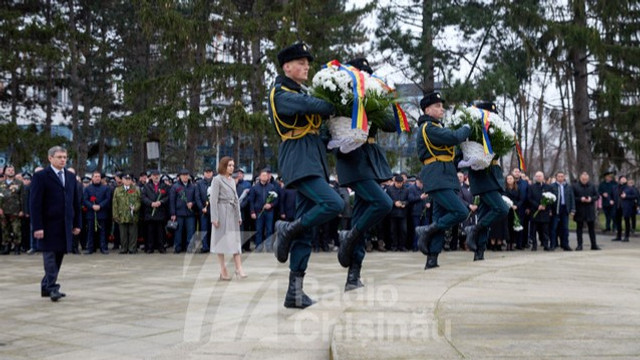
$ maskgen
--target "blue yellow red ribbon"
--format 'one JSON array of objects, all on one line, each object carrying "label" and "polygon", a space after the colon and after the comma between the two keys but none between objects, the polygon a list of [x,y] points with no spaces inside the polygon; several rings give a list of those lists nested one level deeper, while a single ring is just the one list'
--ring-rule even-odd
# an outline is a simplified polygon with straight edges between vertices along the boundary
[{"label": "blue yellow red ribbon", "polygon": [[484,153],[487,154],[493,154],[493,152],[488,132],[490,124],[489,115],[489,111],[481,109],[477,109],[480,111],[482,120],[482,125],[481,127],[483,135],[483,143]]},{"label": "blue yellow red ribbon", "polygon": [[353,85],[352,89],[354,98],[352,112],[352,130],[357,128],[362,130],[368,132],[368,125],[367,116],[364,107],[365,87],[363,74],[355,68],[342,65],[339,61],[334,60],[324,65],[336,67],[339,71],[344,71],[351,77]]}]

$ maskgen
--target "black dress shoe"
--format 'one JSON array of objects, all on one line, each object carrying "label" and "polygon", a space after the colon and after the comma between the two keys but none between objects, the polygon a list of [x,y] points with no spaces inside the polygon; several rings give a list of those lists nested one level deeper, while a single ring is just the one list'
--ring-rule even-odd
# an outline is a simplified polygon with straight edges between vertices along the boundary
[{"label": "black dress shoe", "polygon": [[103,249],[100,250],[101,254],[108,255],[109,253],[109,251],[107,250],[101,250]]},{"label": "black dress shoe", "polygon": [[124,250],[123,250],[118,253],[120,254],[128,254],[128,251]]},{"label": "black dress shoe", "polygon": [[591,250],[601,250],[601,248],[597,246],[593,246],[592,245]]},{"label": "black dress shoe", "polygon": [[561,248],[565,251],[574,251],[569,247],[563,247]]},{"label": "black dress shoe", "polygon": [[56,302],[61,298],[63,297],[62,292],[61,294],[58,290],[55,290],[51,291],[49,296],[52,302]]},{"label": "black dress shoe", "polygon": [[581,251],[583,250],[583,246],[582,245],[578,245],[575,250],[577,251]]},{"label": "black dress shoe", "polygon": [[622,239],[618,237],[615,238],[610,241],[622,241]]},{"label": "black dress shoe", "polygon": [[[41,297],[50,297],[50,293],[44,290],[41,290]],[[61,296],[62,297],[66,297],[66,294],[62,292],[60,292],[58,291]]]},{"label": "black dress shoe", "polygon": [[82,253],[85,255],[90,255],[94,253],[94,251],[90,250],[86,250]]}]

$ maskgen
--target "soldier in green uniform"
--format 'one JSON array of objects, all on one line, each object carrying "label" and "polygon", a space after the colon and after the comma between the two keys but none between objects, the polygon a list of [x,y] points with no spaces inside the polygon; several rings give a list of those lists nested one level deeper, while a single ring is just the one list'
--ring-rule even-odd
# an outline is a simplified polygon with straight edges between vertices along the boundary
[{"label": "soldier in green uniform", "polygon": [[312,234],[311,229],[334,218],[342,211],[344,204],[338,193],[328,185],[328,166],[326,158],[326,146],[319,134],[322,116],[329,116],[335,112],[334,105],[309,95],[303,84],[308,78],[309,63],[314,59],[304,43],[297,43],[280,51],[277,57],[284,74],[277,77],[269,96],[269,114],[274,126],[282,141],[279,147],[278,163],[280,174],[285,180],[285,187],[297,190],[296,216],[294,222],[277,221],[274,246],[275,255],[280,262],[285,263],[290,254],[290,266],[289,284],[284,304],[288,308],[305,308],[315,303],[303,291],[303,280],[311,252]]},{"label": "soldier in green uniform", "polygon": [[[469,179],[471,195],[479,197],[480,203],[477,210],[478,218],[477,224],[466,227],[467,238],[466,242],[468,248],[474,251],[474,261],[484,260],[484,253],[489,235],[489,226],[496,220],[507,216],[509,208],[502,198],[501,194],[504,190],[503,178],[504,178],[498,159],[494,159],[488,168],[480,170],[469,169]],[[497,107],[491,102],[481,101],[477,101],[472,104],[478,108],[490,111],[495,113]]]},{"label": "soldier in green uniform", "polygon": [[5,178],[0,184],[0,220],[2,228],[2,247],[0,253],[4,255],[9,254],[11,250],[11,245],[13,243],[14,253],[19,256],[21,249],[21,219],[23,216],[23,183],[19,180],[15,178],[15,168],[11,165],[7,165],[4,169]]},{"label": "soldier in green uniform", "polygon": [[[360,273],[365,253],[365,240],[364,236],[369,229],[381,221],[391,210],[393,205],[389,196],[382,190],[380,183],[392,179],[392,173],[383,151],[376,142],[377,131],[396,132],[395,120],[391,116],[383,122],[381,129],[374,125],[370,125],[367,143],[348,153],[336,151],[337,163],[336,168],[341,187],[350,187],[355,193],[352,220],[352,228],[348,231],[344,230],[340,232],[340,248],[338,254],[338,259],[341,265],[349,268],[345,288],[345,292],[364,286],[360,280]],[[357,58],[347,63],[362,71],[372,74],[373,70],[365,58]]]},{"label": "soldier in green uniform", "polygon": [[121,249],[120,254],[133,254],[137,253],[138,222],[141,203],[141,193],[138,187],[134,184],[132,174],[127,174],[122,177],[123,185],[116,188],[114,191],[112,206],[114,223],[118,223],[121,241]]},{"label": "soldier in green uniform", "polygon": [[455,146],[464,141],[470,135],[470,127],[466,125],[455,131],[444,127],[440,121],[444,116],[444,100],[439,92],[432,92],[425,95],[419,104],[424,113],[418,120],[419,130],[417,138],[417,148],[420,161],[424,164],[419,175],[423,183],[423,191],[429,195],[433,202],[433,221],[430,225],[416,227],[415,231],[418,238],[418,247],[423,254],[427,255],[426,269],[438,267],[437,258],[444,245],[444,232],[449,228],[456,226],[467,218],[469,211],[457,195],[460,190],[455,163]]}]

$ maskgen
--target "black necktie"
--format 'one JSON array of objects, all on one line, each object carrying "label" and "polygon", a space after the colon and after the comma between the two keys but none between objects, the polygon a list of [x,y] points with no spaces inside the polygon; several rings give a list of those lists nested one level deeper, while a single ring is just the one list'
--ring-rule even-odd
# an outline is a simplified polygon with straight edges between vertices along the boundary
[{"label": "black necktie", "polygon": [[59,171],[58,174],[58,176],[64,188],[65,184],[64,177],[64,173],[63,171]]}]

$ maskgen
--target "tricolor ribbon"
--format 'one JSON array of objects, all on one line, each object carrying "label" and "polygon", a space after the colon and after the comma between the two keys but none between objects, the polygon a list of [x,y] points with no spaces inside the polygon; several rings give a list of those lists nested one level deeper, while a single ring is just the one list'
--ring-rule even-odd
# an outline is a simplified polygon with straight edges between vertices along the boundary
[{"label": "tricolor ribbon", "polygon": [[[396,128],[398,133],[405,132],[410,132],[410,128],[407,115],[398,103],[394,103],[392,106],[393,111],[396,122]],[[375,75],[371,76],[378,81],[382,86],[386,90],[390,93],[396,93],[396,90],[387,85],[382,79]]]},{"label": "tricolor ribbon", "polygon": [[516,150],[518,157],[518,166],[520,170],[524,172],[526,171],[526,167],[524,159],[521,148],[517,139],[517,136],[514,136]]},{"label": "tricolor ribbon", "polygon": [[351,77],[353,85],[352,89],[353,93],[352,124],[352,129],[360,129],[368,133],[368,125],[367,116],[364,107],[365,87],[363,74],[358,70],[352,67],[343,66],[338,60],[333,60],[325,65],[325,67],[331,66],[336,67],[339,71],[344,71]]},{"label": "tricolor ribbon", "polygon": [[482,120],[482,125],[481,127],[483,135],[483,143],[484,153],[487,154],[493,154],[492,146],[491,145],[489,136],[488,131],[490,124],[489,115],[489,111],[480,109],[477,109],[480,111]]}]

